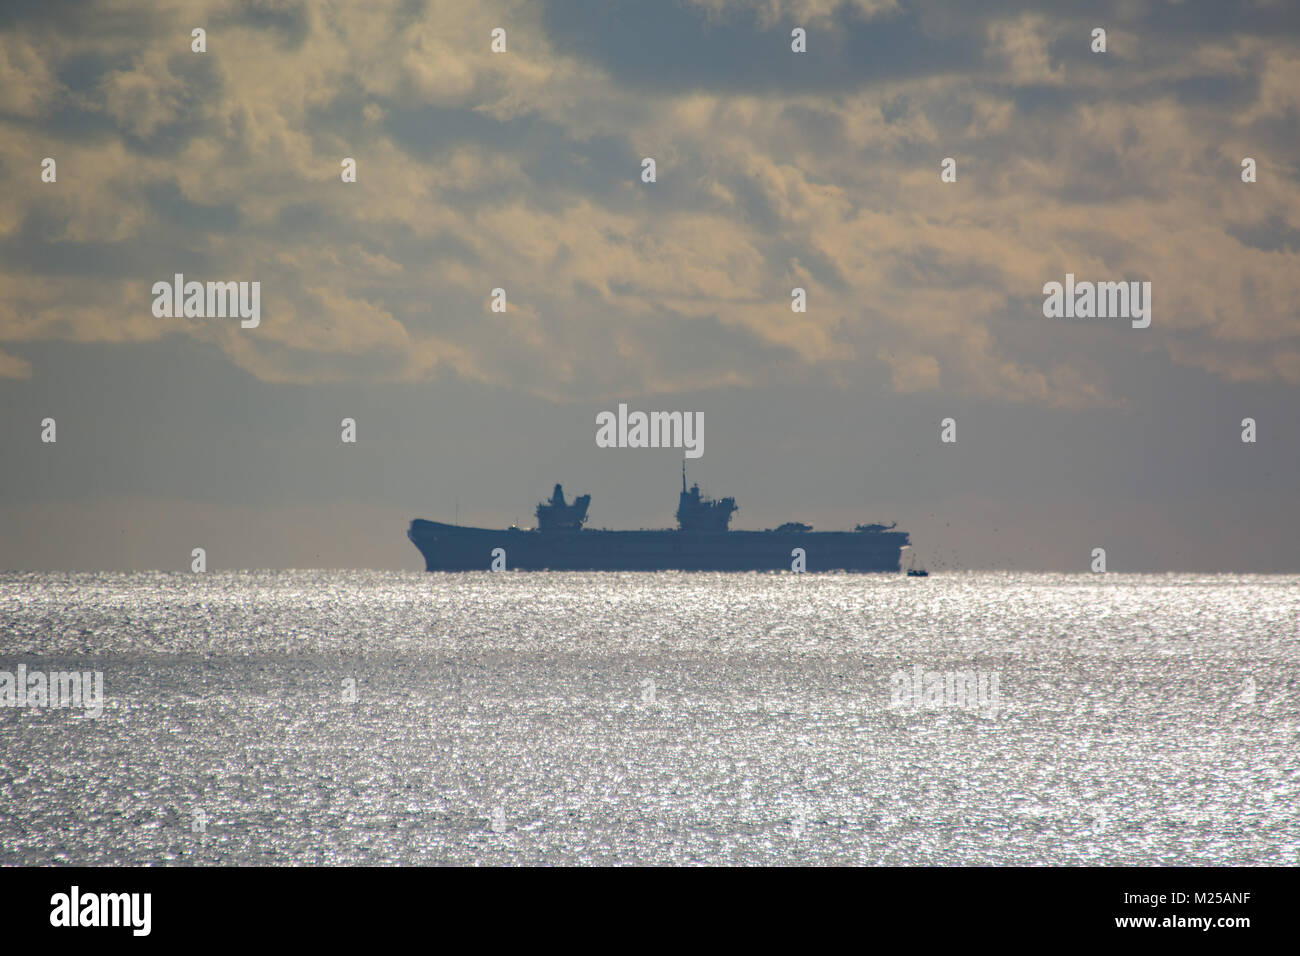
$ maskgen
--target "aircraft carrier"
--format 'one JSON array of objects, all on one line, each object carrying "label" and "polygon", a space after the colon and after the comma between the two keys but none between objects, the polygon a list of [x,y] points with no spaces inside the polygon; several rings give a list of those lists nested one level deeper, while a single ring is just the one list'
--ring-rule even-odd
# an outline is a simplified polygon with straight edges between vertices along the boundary
[{"label": "aircraft carrier", "polygon": [[909,536],[890,525],[861,524],[852,531],[818,532],[796,521],[768,531],[731,531],[728,526],[737,507],[732,497],[713,500],[702,495],[697,483],[687,490],[684,468],[675,530],[599,530],[585,528],[591,495],[580,495],[569,505],[558,483],[550,500],[537,504],[537,528],[496,530],[415,519],[406,534],[424,558],[427,571],[534,570],[575,571],[791,571],[801,558],[804,571],[899,572],[901,550],[909,545]]}]

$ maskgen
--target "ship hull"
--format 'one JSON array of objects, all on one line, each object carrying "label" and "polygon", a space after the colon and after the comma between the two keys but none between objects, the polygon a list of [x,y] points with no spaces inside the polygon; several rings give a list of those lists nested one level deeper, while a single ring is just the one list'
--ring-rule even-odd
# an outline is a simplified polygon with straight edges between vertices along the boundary
[{"label": "ship hull", "polygon": [[424,558],[427,571],[478,571],[491,569],[495,549],[503,549],[506,570],[601,571],[791,571],[795,548],[804,549],[806,571],[899,572],[901,548],[909,544],[905,532],[806,532],[756,531],[689,532],[666,530],[645,531],[480,529],[415,519],[407,534]]}]

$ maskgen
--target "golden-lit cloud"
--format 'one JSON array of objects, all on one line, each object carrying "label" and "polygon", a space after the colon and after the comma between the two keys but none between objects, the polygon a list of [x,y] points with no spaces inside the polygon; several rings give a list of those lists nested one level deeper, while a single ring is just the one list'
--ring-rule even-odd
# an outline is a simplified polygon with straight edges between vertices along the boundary
[{"label": "golden-lit cloud", "polygon": [[[969,35],[965,65],[743,89],[710,76],[654,87],[553,36],[542,3],[118,4],[109,30],[60,30],[38,17],[1,31],[0,240],[17,253],[0,262],[0,346],[47,341],[139,342],[174,334],[219,346],[236,365],[267,381],[420,380],[448,372],[552,397],[762,382],[769,373],[839,382],[885,376],[900,394],[934,390],[1069,407],[1112,404],[1104,373],[1106,349],[1150,349],[1229,381],[1300,383],[1300,183],[1284,138],[1300,106],[1300,53],[1294,36],[1198,36],[1176,57],[1139,22],[1115,23],[1104,58],[1086,52],[1091,20],[1038,14],[999,16]],[[752,57],[788,57],[788,24],[896,28],[909,5],[881,0],[692,0],[705,22],[754,24],[777,37]],[[1041,316],[1042,286],[1069,271],[1083,278],[1151,280],[1156,311],[1151,329],[1068,334]],[[152,317],[147,290],[176,271],[195,279],[260,280],[264,295],[261,327]],[[27,360],[0,352],[0,377],[31,375]],[[685,365],[670,348],[688,327],[700,336]],[[485,305],[492,288],[506,288],[511,307],[503,317]],[[43,156],[58,159],[58,183],[40,182]],[[508,53],[489,52],[492,28],[507,29]],[[190,29],[207,29],[207,53],[190,52]],[[1242,157],[1257,159],[1259,182],[1240,181]],[[957,182],[940,182],[939,161],[956,158]],[[640,161],[656,159],[658,183],[640,182]],[[340,181],[342,158],[357,160],[358,182]],[[793,287],[807,290],[808,312],[790,311]],[[75,75],[92,58],[102,69],[88,81]]]}]

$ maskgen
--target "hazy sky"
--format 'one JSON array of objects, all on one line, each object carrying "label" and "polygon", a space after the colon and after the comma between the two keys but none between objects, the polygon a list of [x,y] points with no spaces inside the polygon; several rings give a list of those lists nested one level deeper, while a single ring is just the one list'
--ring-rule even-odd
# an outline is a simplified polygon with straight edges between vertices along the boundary
[{"label": "hazy sky", "polygon": [[[593,527],[670,527],[679,485],[680,449],[597,449],[595,415],[618,406],[704,413],[704,454],[688,468],[709,492],[737,497],[736,528],[760,528],[798,519],[825,530],[896,519],[931,566],[1088,570],[1093,547],[1105,547],[1110,570],[1300,571],[1300,6],[1286,2],[997,3],[812,0],[45,3],[8,0],[0,19],[0,568],[188,570],[192,547],[206,548],[209,567],[423,567],[403,532],[411,517],[526,526],[555,481],[592,498]],[[261,325],[247,330],[234,318],[155,318],[151,287],[178,272],[190,280],[260,281]],[[1043,317],[1044,282],[1149,280],[1153,322]],[[340,441],[342,418],[357,420],[357,444]],[[807,53],[791,52],[792,28],[807,30]],[[793,287],[807,289],[807,313],[791,311]],[[956,443],[939,442],[943,418],[956,419]],[[1093,28],[1106,28],[1107,52],[1091,52]],[[1244,417],[1257,420],[1258,441],[1241,442]],[[356,159],[357,182],[341,181],[342,158]],[[41,442],[42,419],[56,419],[57,442]],[[506,289],[507,313],[488,309],[496,287]],[[940,181],[943,158],[956,159],[956,183]],[[657,182],[642,182],[642,158],[655,158]],[[1242,182],[1242,158],[1256,160],[1257,182]],[[206,53],[191,51],[193,28],[206,29]],[[506,29],[506,53],[490,51],[495,27]],[[57,181],[42,182],[43,158],[55,158]]]}]

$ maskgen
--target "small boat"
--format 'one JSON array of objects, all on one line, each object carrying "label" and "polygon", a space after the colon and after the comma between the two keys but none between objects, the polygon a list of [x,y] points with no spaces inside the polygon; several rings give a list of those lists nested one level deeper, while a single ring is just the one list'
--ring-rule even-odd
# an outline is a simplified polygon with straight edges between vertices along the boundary
[{"label": "small boat", "polygon": [[915,553],[909,546],[909,565],[905,575],[912,577],[928,577],[928,571],[923,568],[918,568],[916,564]]}]

